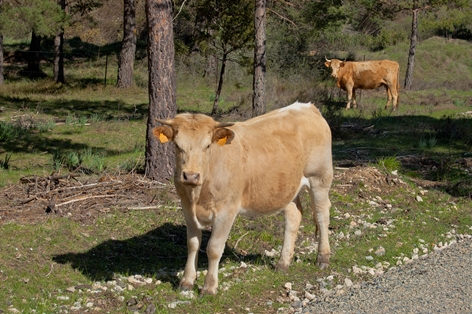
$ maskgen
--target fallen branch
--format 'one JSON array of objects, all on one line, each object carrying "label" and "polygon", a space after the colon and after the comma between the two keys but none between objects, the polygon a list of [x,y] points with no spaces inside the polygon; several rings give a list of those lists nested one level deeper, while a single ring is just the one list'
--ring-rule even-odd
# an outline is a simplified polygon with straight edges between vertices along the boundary
[{"label": "fallen branch", "polygon": [[119,195],[113,194],[111,195],[98,195],[88,196],[76,199],[75,199],[61,203],[53,205],[56,207],[58,207],[72,203],[87,200],[87,199],[100,198],[116,197]]}]

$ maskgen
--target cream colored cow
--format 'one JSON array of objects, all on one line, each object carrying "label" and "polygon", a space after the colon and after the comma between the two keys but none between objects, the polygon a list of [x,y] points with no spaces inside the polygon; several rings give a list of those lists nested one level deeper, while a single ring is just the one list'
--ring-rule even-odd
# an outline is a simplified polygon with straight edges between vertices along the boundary
[{"label": "cream colored cow", "polygon": [[231,228],[238,213],[249,214],[272,214],[284,211],[285,218],[285,236],[280,259],[276,267],[287,270],[293,256],[294,246],[302,215],[298,194],[302,186],[307,186],[311,197],[311,204],[319,238],[319,246],[317,263],[322,269],[329,265],[330,249],[328,238],[329,212],[331,204],[328,196],[333,176],[330,127],[314,104],[297,102],[289,106],[243,122],[231,123],[219,123],[208,116],[200,114],[180,114],[172,119],[158,121],[163,125],[153,128],[153,135],[162,142],[173,141],[176,148],[175,186],[181,201],[187,227],[188,258],[180,285],[182,289],[192,289],[196,278],[198,252],[201,244],[202,230],[207,226],[212,226],[212,232],[206,249],[209,262],[208,271],[201,294],[216,294],[218,285],[218,266]]}]

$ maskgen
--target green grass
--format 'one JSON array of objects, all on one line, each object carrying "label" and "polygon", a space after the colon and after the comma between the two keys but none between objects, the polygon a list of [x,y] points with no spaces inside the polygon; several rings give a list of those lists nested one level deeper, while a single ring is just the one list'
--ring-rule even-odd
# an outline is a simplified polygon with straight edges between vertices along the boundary
[{"label": "green grass", "polygon": [[[76,301],[84,305],[86,300],[97,305],[100,299],[115,300],[113,304],[103,304],[112,313],[127,313],[127,302],[135,296],[140,296],[156,305],[159,312],[172,312],[166,306],[176,300],[187,300],[174,288],[179,279],[172,275],[161,278],[159,270],[166,269],[170,273],[180,271],[184,265],[186,252],[185,230],[181,213],[173,208],[151,211],[113,211],[104,215],[91,225],[83,225],[66,218],[50,218],[35,225],[5,224],[0,226],[2,253],[0,260],[0,273],[3,283],[0,289],[0,298],[20,311],[38,310],[57,313],[61,306],[71,307]],[[280,250],[283,220],[280,215],[253,219],[238,218],[232,231],[221,264],[220,289],[229,288],[215,297],[206,297],[189,300],[193,310],[199,313],[222,312],[241,312],[248,308],[255,313],[264,312],[275,313],[278,307],[286,307],[276,299],[282,295],[285,282],[293,282],[293,290],[302,291],[307,283],[318,285],[317,280],[331,275],[335,278],[327,287],[334,287],[347,277],[353,280],[368,279],[368,274],[352,274],[353,267],[375,267],[377,263],[393,266],[405,257],[413,258],[415,248],[431,251],[440,242],[449,242],[455,238],[448,238],[448,234],[471,234],[472,218],[470,201],[454,198],[438,190],[429,190],[421,203],[415,203],[414,196],[420,192],[419,188],[407,186],[404,192],[382,193],[382,199],[390,201],[394,209],[372,208],[366,200],[353,193],[344,194],[332,193],[333,208],[330,240],[333,252],[330,269],[321,271],[313,265],[316,255],[305,250],[306,243],[313,241],[313,229],[310,212],[305,212],[293,264],[287,272],[277,272],[272,268],[278,259],[262,256],[265,250]],[[135,287],[133,291],[126,290],[120,293],[67,292],[68,288],[80,285],[93,285],[98,282],[105,286],[108,280],[135,274],[161,280],[163,283]],[[372,228],[360,225],[352,229],[349,224],[360,219],[376,226]],[[173,313],[187,313],[188,304],[174,308]],[[382,245],[387,254],[377,257],[373,252]],[[203,252],[200,257],[200,270],[206,268],[206,257]],[[363,188],[365,194],[372,198],[377,195]],[[203,285],[203,275],[196,280],[198,285]],[[362,235],[354,236],[354,230],[362,230]],[[240,268],[241,262],[247,263],[248,268]],[[351,237],[338,238],[340,232]],[[117,302],[118,295],[124,296],[124,300]],[[1,309],[7,310],[8,305],[0,304]],[[387,226],[381,221],[394,221]],[[366,256],[374,256],[372,261],[366,260]],[[209,239],[206,232],[203,239]]]}]

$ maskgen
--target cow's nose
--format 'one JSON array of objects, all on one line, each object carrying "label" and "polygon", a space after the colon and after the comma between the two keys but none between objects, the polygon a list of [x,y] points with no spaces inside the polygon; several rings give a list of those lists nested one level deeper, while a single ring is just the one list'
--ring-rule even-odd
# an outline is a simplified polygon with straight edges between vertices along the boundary
[{"label": "cow's nose", "polygon": [[199,173],[187,172],[183,172],[183,182],[189,184],[194,184],[194,185],[198,184],[200,176],[200,174]]}]

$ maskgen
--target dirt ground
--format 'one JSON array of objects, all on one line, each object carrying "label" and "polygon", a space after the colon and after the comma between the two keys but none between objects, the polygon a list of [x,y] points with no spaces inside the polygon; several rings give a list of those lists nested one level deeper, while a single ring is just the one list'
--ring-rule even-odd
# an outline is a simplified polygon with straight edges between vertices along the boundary
[{"label": "dirt ground", "polygon": [[54,174],[46,177],[30,176],[21,178],[20,183],[0,190],[0,224],[11,222],[23,223],[27,224],[41,222],[51,216],[70,216],[70,219],[86,224],[93,224],[99,216],[107,213],[114,209],[126,211],[136,209],[155,208],[170,201],[178,201],[172,186],[152,181],[139,174],[131,174],[119,176],[82,177],[78,175],[70,174],[62,175]]},{"label": "dirt ground", "polygon": [[[60,175],[54,174],[47,177],[31,176],[23,177],[20,183],[0,190],[0,224],[11,222],[24,223],[28,224],[40,222],[52,216],[68,216],[72,219],[85,224],[93,224],[99,216],[107,213],[114,209],[125,211],[136,209],[150,209],[171,203],[179,204],[179,200],[172,185],[152,181],[139,174],[131,174],[119,176],[83,177],[72,174]],[[334,181],[332,189],[343,194],[352,193],[361,185],[365,191],[379,194],[388,192],[406,184],[396,176],[376,168],[365,166],[341,167],[336,167]],[[424,187],[437,184],[423,179],[420,183]]]}]

